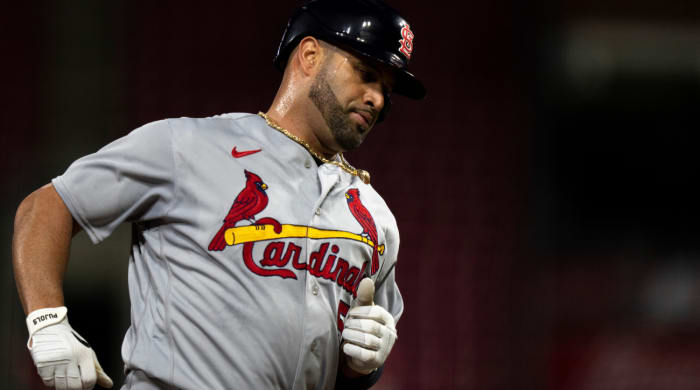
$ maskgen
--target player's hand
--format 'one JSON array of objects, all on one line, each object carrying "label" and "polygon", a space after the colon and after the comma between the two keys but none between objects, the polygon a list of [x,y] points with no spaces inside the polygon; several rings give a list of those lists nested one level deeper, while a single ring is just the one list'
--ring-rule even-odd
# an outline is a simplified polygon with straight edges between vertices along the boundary
[{"label": "player's hand", "polygon": [[384,364],[392,348],[397,337],[394,318],[389,312],[380,306],[373,304],[374,286],[372,279],[366,278],[358,285],[357,305],[349,310],[347,314],[342,335],[344,340],[343,351],[348,356],[347,363],[350,368],[361,374],[369,374]]},{"label": "player's hand", "polygon": [[53,387],[58,390],[88,390],[93,388],[96,383],[105,388],[111,388],[113,384],[112,380],[107,376],[100,365],[94,352],[87,342],[76,332],[70,326],[67,319],[67,308],[62,306],[57,308],[48,308],[36,310],[29,314],[26,319],[30,337],[27,346],[30,351],[39,374],[46,386]]}]

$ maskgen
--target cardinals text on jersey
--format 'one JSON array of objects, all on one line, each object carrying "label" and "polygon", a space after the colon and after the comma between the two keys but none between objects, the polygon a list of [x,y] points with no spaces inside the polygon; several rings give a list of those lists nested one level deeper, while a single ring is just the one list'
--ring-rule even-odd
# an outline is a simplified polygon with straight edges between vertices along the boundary
[{"label": "cardinals text on jersey", "polygon": [[[364,274],[367,262],[363,262],[361,268],[352,265],[342,257],[339,246],[330,241],[323,242],[317,250],[312,252],[307,259],[300,259],[301,248],[292,242],[279,241],[286,238],[306,238],[324,240],[353,240],[372,247],[371,274],[375,274],[379,267],[379,255],[383,255],[385,247],[379,244],[376,226],[373,217],[361,201],[359,189],[351,188],[345,194],[349,211],[364,230],[360,234],[339,230],[320,229],[309,226],[286,224],[281,224],[275,218],[266,217],[255,220],[255,215],[263,211],[268,203],[267,186],[259,176],[245,169],[244,173],[246,180],[245,188],[238,194],[221,226],[209,245],[209,251],[222,251],[227,246],[243,244],[243,259],[247,268],[255,274],[261,276],[276,276],[285,279],[298,279],[292,269],[304,270],[317,277],[329,280],[355,296],[357,287]],[[253,257],[253,250],[255,242],[270,241],[264,249],[262,260],[256,261]],[[234,226],[241,220],[249,220],[254,224],[241,226]]]}]

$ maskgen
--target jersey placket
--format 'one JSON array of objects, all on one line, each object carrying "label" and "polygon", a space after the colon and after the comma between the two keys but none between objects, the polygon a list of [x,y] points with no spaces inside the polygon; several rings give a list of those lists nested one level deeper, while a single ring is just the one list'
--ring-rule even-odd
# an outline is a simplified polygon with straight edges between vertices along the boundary
[{"label": "jersey placket", "polygon": [[[327,320],[324,316],[326,312],[325,307],[328,303],[327,299],[316,278],[310,272],[305,272],[305,311],[304,330],[302,348],[304,348],[302,354],[307,356],[301,359],[301,371],[297,374],[303,377],[303,381],[308,385],[324,378],[332,374],[324,371],[336,369],[336,365],[328,365],[332,362],[323,361],[322,357],[326,356],[321,352],[327,348],[326,341],[321,335],[326,334]],[[323,206],[334,187],[339,183],[339,173],[331,166],[324,164],[317,169],[318,177],[321,184],[321,193],[313,208],[313,212],[307,226],[319,226],[321,221],[326,217],[323,211]],[[306,237],[306,263],[309,264],[309,257],[318,242]],[[294,388],[298,387],[298,381]]]}]

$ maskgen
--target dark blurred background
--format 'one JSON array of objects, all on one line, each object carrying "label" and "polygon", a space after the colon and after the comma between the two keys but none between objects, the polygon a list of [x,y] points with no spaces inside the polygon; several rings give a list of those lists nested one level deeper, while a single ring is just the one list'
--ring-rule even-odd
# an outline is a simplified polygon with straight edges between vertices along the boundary
[{"label": "dark blurred background", "polygon": [[[372,182],[395,213],[403,237],[397,276],[406,304],[397,342],[377,389],[700,389],[700,204],[697,140],[700,93],[700,1],[554,1],[529,2],[468,2],[450,3],[389,1],[410,21],[416,37],[411,69],[428,85],[428,99],[418,102],[395,96],[392,112],[360,149],[348,155],[351,162],[372,172]],[[3,149],[0,164],[5,182],[1,195],[5,252],[2,272],[0,336],[6,349],[0,356],[0,389],[43,389],[25,347],[26,326],[11,274],[10,247],[14,211],[24,196],[63,172],[72,161],[147,122],[163,118],[266,110],[281,78],[271,62],[286,21],[299,2],[115,2],[78,0],[69,2],[12,2],[0,15],[1,132]],[[117,387],[122,383],[120,343],[130,319],[126,280],[129,230],[126,226],[101,245],[93,246],[82,232],[74,241],[65,287],[72,325],[92,343]]]}]

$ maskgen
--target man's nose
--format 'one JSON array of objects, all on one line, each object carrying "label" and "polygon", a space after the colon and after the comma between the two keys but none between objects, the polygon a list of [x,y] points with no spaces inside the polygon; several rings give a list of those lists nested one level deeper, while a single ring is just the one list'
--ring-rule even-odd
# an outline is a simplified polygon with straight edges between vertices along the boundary
[{"label": "man's nose", "polygon": [[370,106],[374,108],[376,113],[380,112],[384,105],[384,96],[381,83],[377,82],[366,84],[365,93],[363,99],[363,103]]}]

